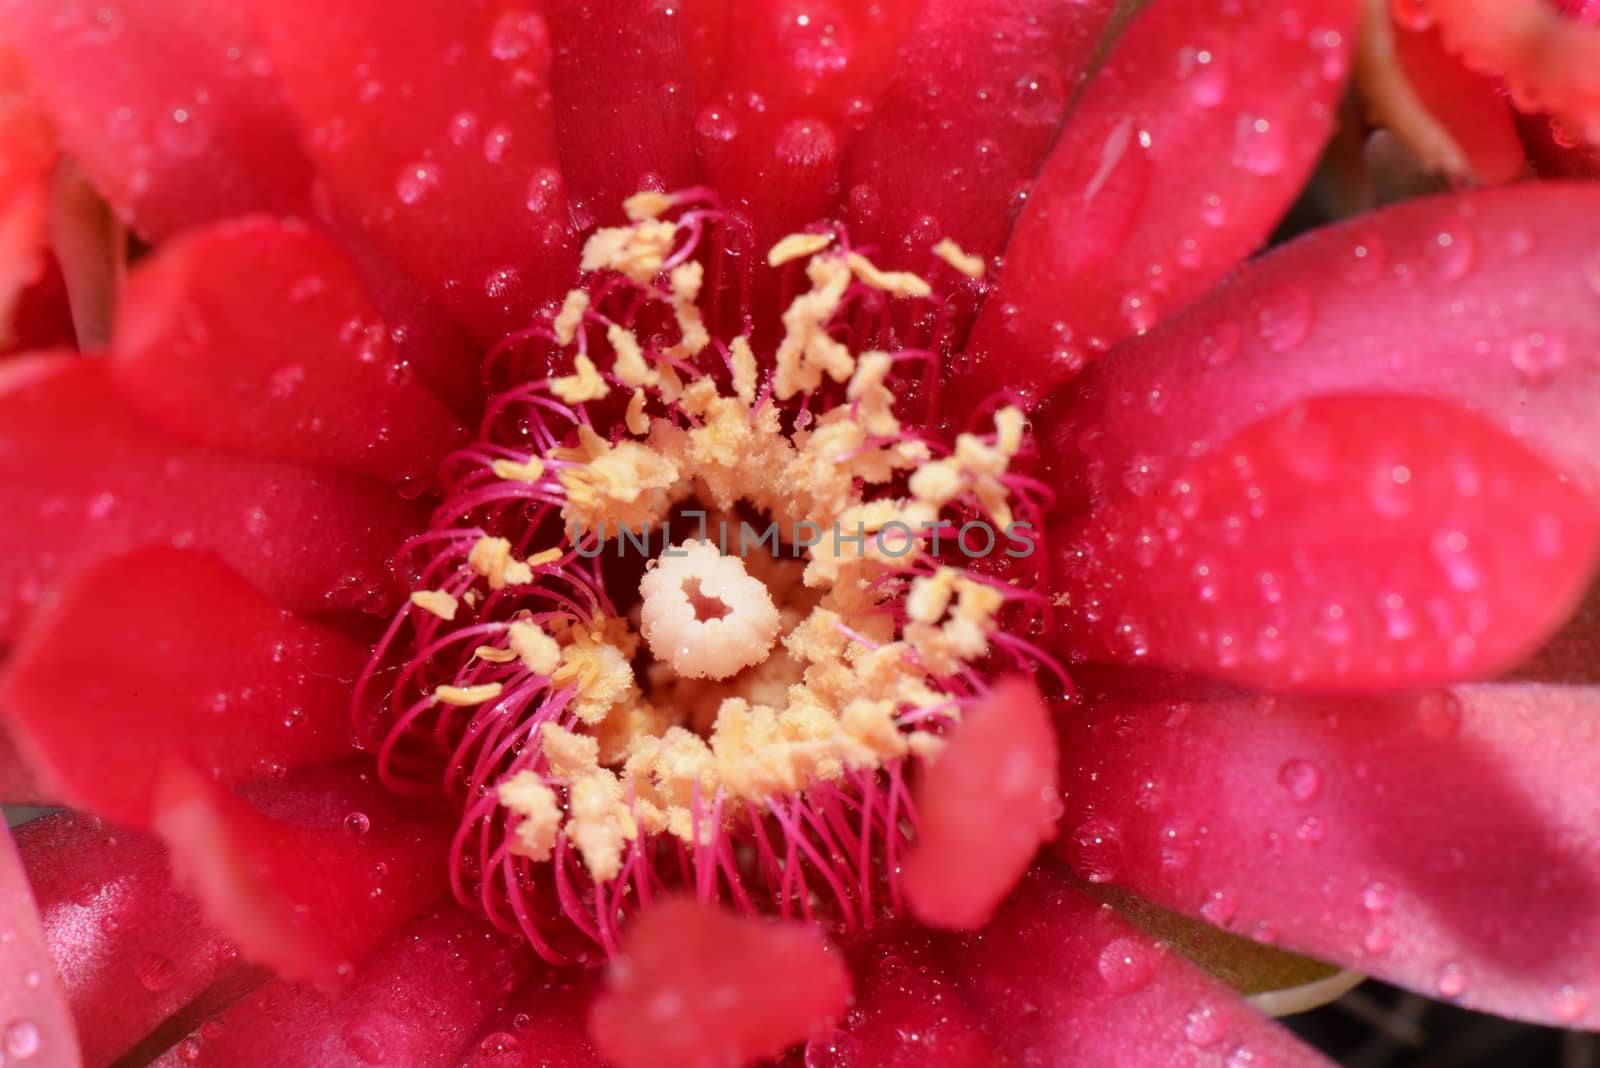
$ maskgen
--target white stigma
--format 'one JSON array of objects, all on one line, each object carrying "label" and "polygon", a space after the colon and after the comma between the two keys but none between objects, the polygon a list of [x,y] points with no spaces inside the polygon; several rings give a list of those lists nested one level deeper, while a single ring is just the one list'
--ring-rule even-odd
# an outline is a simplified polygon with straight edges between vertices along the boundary
[{"label": "white stigma", "polygon": [[641,581],[641,630],[654,656],[685,678],[725,679],[766,659],[780,631],[780,616],[765,585],[748,574],[741,560],[721,554],[710,542],[686,541],[670,549],[654,562]]}]

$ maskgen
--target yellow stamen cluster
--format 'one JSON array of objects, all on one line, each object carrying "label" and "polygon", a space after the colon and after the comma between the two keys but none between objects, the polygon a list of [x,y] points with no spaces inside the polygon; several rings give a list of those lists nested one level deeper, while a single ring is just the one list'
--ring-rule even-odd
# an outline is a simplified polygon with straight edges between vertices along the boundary
[{"label": "yellow stamen cluster", "polygon": [[[685,381],[625,326],[608,323],[609,379],[632,390],[623,436],[613,441],[582,425],[574,442],[519,464],[497,461],[496,475],[529,482],[552,470],[565,494],[562,523],[583,532],[659,529],[681,505],[699,505],[736,541],[746,529],[733,516],[754,512],[777,524],[784,537],[801,528],[821,533],[796,559],[783,559],[771,541],[716,548],[712,540],[679,542],[646,571],[635,615],[537,627],[524,620],[510,625],[506,648],[479,649],[481,659],[521,665],[573,694],[577,731],[546,723],[539,738],[547,774],[512,776],[499,786],[499,802],[519,819],[509,848],[534,860],[548,859],[556,836],[565,834],[597,881],[618,875],[630,844],[642,834],[668,833],[687,841],[709,837],[713,802],[729,820],[742,808],[938,747],[938,735],[901,726],[907,712],[951,714],[959,697],[950,685],[960,666],[985,656],[1004,594],[961,571],[936,565],[920,539],[888,537],[895,523],[921,535],[951,506],[974,507],[1002,527],[1013,518],[1005,477],[1026,429],[1020,411],[1001,410],[994,435],[962,435],[947,458],[903,433],[889,384],[895,357],[883,352],[855,352],[832,335],[832,322],[851,284],[864,284],[901,298],[926,297],[932,288],[914,274],[881,270],[863,256],[833,248],[830,234],[795,234],[778,241],[767,258],[773,266],[804,259],[809,288],[786,309],[769,385],[778,403],[834,382],[846,399],[808,422],[787,420],[779,405],[763,401],[756,356],[745,336],[730,344],[731,387],[726,393],[710,375]],[[697,303],[703,280],[698,263],[681,263],[658,285],[677,230],[660,216],[671,204],[658,194],[640,194],[627,209],[633,225],[598,231],[584,249],[584,269],[613,269],[671,307],[682,340],[660,356],[690,357],[709,345]],[[558,395],[592,391],[606,357],[576,360],[578,383],[552,383]],[[570,296],[554,324],[558,340],[575,337],[589,303]],[[512,583],[522,574],[499,573],[500,549],[484,549],[480,573]],[[952,243],[940,256],[966,274],[972,266]],[[643,638],[653,661],[640,679],[633,669]],[[545,783],[565,789],[563,808]],[[904,623],[890,609],[904,600]]]}]

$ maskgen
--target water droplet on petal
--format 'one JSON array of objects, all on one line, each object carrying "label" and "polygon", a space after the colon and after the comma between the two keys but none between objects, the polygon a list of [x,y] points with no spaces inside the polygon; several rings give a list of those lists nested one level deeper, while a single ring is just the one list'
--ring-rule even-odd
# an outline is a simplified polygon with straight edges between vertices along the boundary
[{"label": "water droplet on petal", "polygon": [[1362,892],[1362,902],[1363,908],[1372,913],[1386,913],[1392,908],[1395,898],[1395,893],[1392,887],[1382,882],[1374,882],[1367,885]]},{"label": "water droplet on petal", "polygon": [[1233,919],[1237,912],[1237,902],[1231,894],[1224,890],[1217,890],[1212,892],[1202,904],[1200,908],[1201,917],[1214,926],[1224,927]]},{"label": "water droplet on petal", "polygon": [[346,815],[344,823],[347,830],[351,833],[357,835],[365,834],[370,828],[370,819],[364,812],[354,811]]},{"label": "water droplet on petal", "polygon": [[1441,278],[1447,281],[1459,280],[1472,270],[1475,260],[1475,244],[1469,232],[1460,226],[1451,225],[1441,230],[1425,243],[1426,254]]},{"label": "water droplet on petal", "polygon": [[1104,947],[1098,959],[1098,970],[1107,987],[1117,994],[1130,993],[1145,986],[1152,977],[1155,967],[1154,955],[1148,946],[1133,938],[1119,938]]},{"label": "water droplet on petal", "polygon": [[4,1032],[4,1051],[8,1058],[23,1060],[33,1057],[39,1052],[41,1041],[40,1029],[31,1020],[21,1019],[12,1022],[7,1025]]},{"label": "water droplet on petal", "polygon": [[1233,157],[1234,163],[1250,173],[1264,177],[1273,175],[1281,171],[1287,161],[1289,145],[1283,124],[1249,112],[1241,112],[1236,122]]},{"label": "water droplet on petal", "polygon": [[1312,326],[1313,314],[1311,299],[1306,290],[1298,286],[1288,286],[1266,296],[1256,308],[1256,323],[1258,335],[1275,352],[1288,352],[1305,340]]},{"label": "water droplet on petal", "polygon": [[1122,863],[1122,845],[1118,829],[1107,820],[1091,819],[1078,826],[1068,841],[1068,863],[1076,874],[1090,883],[1104,883],[1114,878]]},{"label": "water droplet on petal", "polygon": [[1440,967],[1436,982],[1436,989],[1440,997],[1448,999],[1454,999],[1460,997],[1465,991],[1468,985],[1466,974],[1460,965],[1454,962],[1447,962]]},{"label": "water droplet on petal", "polygon": [[1557,991],[1552,1000],[1552,1015],[1562,1024],[1572,1024],[1587,1013],[1590,1003],[1590,997],[1570,984],[1566,984]]},{"label": "water droplet on petal", "polygon": [[1322,780],[1321,771],[1313,764],[1303,759],[1292,759],[1282,765],[1278,774],[1278,781],[1295,801],[1307,802],[1315,798],[1320,789]]},{"label": "water droplet on petal", "polygon": [[1195,1046],[1204,1047],[1216,1044],[1225,1036],[1227,1028],[1225,1023],[1211,1006],[1201,1005],[1190,1010],[1186,1016],[1184,1032],[1186,1040]]},{"label": "water droplet on petal", "polygon": [[1510,347],[1510,359],[1513,367],[1521,378],[1530,385],[1538,386],[1547,384],[1568,363],[1568,349],[1564,337],[1558,333],[1535,331],[1513,340]]},{"label": "water droplet on petal", "polygon": [[407,165],[402,169],[396,180],[395,189],[397,198],[406,206],[413,206],[419,203],[438,186],[440,177],[437,165],[426,162],[420,162]]}]

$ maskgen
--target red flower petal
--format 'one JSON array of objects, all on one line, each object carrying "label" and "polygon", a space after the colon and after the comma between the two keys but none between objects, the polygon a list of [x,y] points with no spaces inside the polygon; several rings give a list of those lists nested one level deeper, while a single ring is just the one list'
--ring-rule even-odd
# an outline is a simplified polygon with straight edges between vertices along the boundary
[{"label": "red flower petal", "polygon": [[881,246],[876,258],[886,266],[925,271],[934,242],[952,237],[967,252],[990,257],[1003,249],[1016,210],[1057,135],[1066,107],[1100,40],[1113,6],[1109,0],[1063,3],[1059,0],[928,0],[896,58],[894,77],[849,151],[846,185],[852,239]]},{"label": "red flower petal", "polygon": [[1310,0],[1291,9],[1263,0],[1156,0],[1135,17],[1085,91],[1037,182],[1004,255],[1006,268],[975,329],[972,346],[978,361],[968,376],[977,400],[1003,383],[1039,399],[1112,342],[1151,327],[1165,311],[1187,305],[1262,241],[1300,189],[1331,128],[1333,108],[1344,82],[1358,15],[1354,0]]},{"label": "red flower petal", "polygon": [[484,1027],[482,1035],[460,1062],[459,1068],[602,1068],[584,1027],[584,1014],[595,985],[589,980],[593,973],[565,969],[546,971],[519,990],[501,1012]]},{"label": "red flower petal", "polygon": [[1372,395],[1316,398],[1267,418],[1200,459],[1128,488],[1075,529],[1065,549],[1062,585],[1070,597],[1064,638],[1076,656],[1155,664],[1221,675],[1271,689],[1370,690],[1489,676],[1509,669],[1555,631],[1583,594],[1600,551],[1600,512],[1595,502],[1507,435],[1471,413],[1428,398]]},{"label": "red flower petal", "polygon": [[704,0],[686,5],[686,34],[696,71],[696,90],[701,105],[696,120],[696,142],[703,170],[729,206],[750,216],[762,245],[831,213],[839,194],[841,161],[849,140],[889,79],[899,47],[922,0],[899,0],[870,4],[784,0]]},{"label": "red flower petal", "polygon": [[847,1024],[829,1037],[813,1039],[807,1048],[807,1062],[847,1068],[1005,1068],[978,1024],[976,1013],[965,1002],[926,932],[913,930],[869,947],[853,969],[859,981]]},{"label": "red flower petal", "polygon": [[311,172],[279,95],[260,69],[264,62],[233,5],[161,0],[130,5],[85,5],[66,0],[8,4],[7,12],[35,91],[60,131],[61,140],[110,201],[148,239],[159,238],[182,226],[249,211],[293,213],[306,207]]},{"label": "red flower petal", "polygon": [[165,850],[152,837],[102,828],[99,820],[65,812],[33,821],[17,829],[17,842],[28,870],[51,954],[66,987],[86,1064],[107,1065],[217,980],[245,971],[234,950],[203,922],[197,902],[171,888]]},{"label": "red flower petal", "polygon": [[403,539],[423,526],[423,510],[401,500],[387,487],[341,474],[234,457],[169,441],[146,426],[108,386],[105,362],[37,357],[8,361],[0,373],[0,509],[13,520],[0,526],[0,644],[16,635],[34,603],[85,565],[143,544],[174,542],[216,552],[257,586],[292,609],[307,614],[382,605],[388,592],[386,560]]},{"label": "red flower petal", "polygon": [[1562,117],[1590,141],[1600,142],[1600,27],[1594,26],[1592,17],[1572,18],[1545,0],[1429,0],[1429,13],[1436,19],[1448,45],[1459,52],[1472,67],[1504,78],[1518,104],[1526,110],[1548,111]]},{"label": "red flower petal", "polygon": [[1328,1064],[1285,1031],[1256,1014],[1230,990],[1090,898],[1059,875],[1037,868],[1007,901],[994,921],[983,932],[963,938],[947,952],[948,969],[961,985],[969,1003],[983,1015],[987,1031],[1004,1064],[1116,1065],[1120,1068],[1165,1068],[1177,1064],[1197,1068],[1266,1063],[1287,1068]]},{"label": "red flower petal", "polygon": [[1219,696],[1179,702],[1154,698],[1097,697],[1060,719],[1072,790],[1060,845],[1081,875],[1126,886],[1155,901],[1221,925],[1483,1010],[1572,1026],[1600,1025],[1600,916],[1593,907],[1600,866],[1591,826],[1600,800],[1600,748],[1594,744],[1600,689],[1490,685],[1402,698],[1294,702]]},{"label": "red flower petal", "polygon": [[1041,843],[1053,836],[1059,812],[1053,732],[1047,711],[1033,684],[1020,678],[1005,679],[968,713],[946,747],[930,764],[917,792],[918,835],[904,870],[904,887],[913,912],[923,923],[946,928],[975,928],[983,925],[1030,865]]},{"label": "red flower petal", "polygon": [[113,344],[112,377],[119,390],[149,419],[175,435],[249,455],[334,468],[393,482],[432,481],[441,455],[465,442],[465,430],[401,361],[351,265],[331,242],[298,225],[260,218],[226,223],[165,244],[128,282]]},{"label": "red flower petal", "polygon": [[1515,179],[1523,169],[1525,157],[1511,109],[1498,80],[1467,69],[1446,50],[1435,27],[1419,32],[1396,26],[1394,30],[1395,57],[1405,79],[1428,116],[1443,127],[1463,155],[1471,176],[1484,183],[1495,184]]},{"label": "red flower petal", "polygon": [[223,784],[262,778],[279,769],[325,762],[352,752],[348,686],[367,660],[367,650],[337,632],[287,614],[229,567],[205,553],[157,547],[118,557],[83,572],[63,591],[60,602],[40,616],[0,676],[0,701],[29,751],[72,803],[133,827],[147,827],[159,768],[166,757],[183,757]]},{"label": "red flower petal", "polygon": [[454,1065],[480,1025],[526,976],[527,962],[489,927],[461,910],[450,908],[418,920],[389,941],[360,968],[350,983],[336,994],[284,982],[270,983],[201,1027],[155,1063],[161,1068],[278,1068],[303,1065],[318,1068],[368,1068],[372,1065],[402,1065],[406,1068],[447,1068]]},{"label": "red flower petal", "polygon": [[643,187],[680,190],[693,184],[697,167],[694,154],[692,74],[679,13],[650,0],[611,0],[599,5],[587,0],[543,0],[542,10],[550,28],[554,48],[552,67],[556,123],[561,159],[576,213],[614,225],[623,222],[622,200]]},{"label": "red flower petal", "polygon": [[0,1020],[7,1021],[0,1030],[0,1046],[9,1060],[26,1060],[43,1068],[72,1068],[82,1063],[69,1004],[47,948],[46,939],[18,850],[8,832],[0,846],[0,912],[7,937],[0,941],[0,970],[7,978],[0,986]]},{"label": "red flower petal", "polygon": [[710,1068],[772,1057],[837,1021],[850,998],[850,977],[843,961],[811,926],[741,917],[685,898],[660,903],[639,916],[626,933],[622,957],[613,963],[608,988],[597,999],[590,1014],[589,1033],[604,1057],[619,1068],[652,1068],[665,1063],[684,1068]]},{"label": "red flower petal", "polygon": [[[267,964],[288,978],[329,984],[346,976],[357,961],[445,892],[448,825],[413,821],[382,788],[319,778],[310,786],[286,783],[292,810],[278,819],[230,795],[181,762],[163,764],[156,795],[154,824],[169,846],[179,883],[192,888],[217,926],[237,943],[244,955]],[[299,789],[313,793],[306,799],[292,796]]]},{"label": "red flower petal", "polygon": [[1527,184],[1409,202],[1314,232],[1267,255],[1177,320],[1124,345],[1063,394],[1045,452],[1056,457],[1056,480],[1070,499],[1112,493],[1125,473],[1144,465],[1162,466],[1215,447],[1256,420],[1301,398],[1327,392],[1394,391],[1453,397],[1553,458],[1588,487],[1600,490],[1600,367],[1583,358],[1600,346],[1600,184]]},{"label": "red flower petal", "polygon": [[424,3],[329,5],[313,0],[255,0],[245,6],[254,13],[315,161],[336,203],[347,209],[392,252],[399,264],[439,294],[481,340],[490,341],[527,324],[533,308],[569,285],[574,267],[570,227],[551,114],[549,29],[536,10],[499,1],[467,7]]}]

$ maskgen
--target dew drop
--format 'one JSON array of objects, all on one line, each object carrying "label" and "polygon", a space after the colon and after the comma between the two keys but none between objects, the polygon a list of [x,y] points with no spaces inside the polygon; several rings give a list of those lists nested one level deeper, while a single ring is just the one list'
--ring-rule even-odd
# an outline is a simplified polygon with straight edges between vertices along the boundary
[{"label": "dew drop", "polygon": [[1440,967],[1436,981],[1436,989],[1440,997],[1447,999],[1454,999],[1460,997],[1465,991],[1467,987],[1467,977],[1461,966],[1454,962],[1447,962]]},{"label": "dew drop", "polygon": [[395,192],[398,199],[407,206],[413,206],[419,203],[439,185],[439,172],[436,165],[426,162],[419,162],[408,165],[402,169],[395,182]]},{"label": "dew drop", "polygon": [[1200,1005],[1191,1009],[1186,1015],[1184,1030],[1186,1040],[1195,1046],[1202,1047],[1210,1046],[1220,1041],[1226,1034],[1226,1025],[1212,1006]]},{"label": "dew drop", "polygon": [[1116,876],[1122,861],[1122,845],[1118,829],[1108,821],[1096,818],[1080,824],[1073,832],[1068,842],[1068,863],[1080,877],[1091,883],[1105,883]]},{"label": "dew drop", "polygon": [[1229,88],[1229,78],[1225,63],[1214,49],[1206,47],[1187,47],[1179,51],[1178,72],[1179,79],[1184,81],[1190,102],[1201,108],[1215,108],[1226,99]]},{"label": "dew drop", "polygon": [[23,1019],[10,1022],[4,1030],[4,1047],[7,1057],[22,1060],[31,1058],[38,1053],[41,1043],[40,1031],[36,1024],[29,1020]]},{"label": "dew drop", "polygon": [[1558,333],[1535,331],[1514,340],[1510,348],[1510,359],[1513,367],[1524,382],[1532,386],[1546,385],[1568,363],[1568,349],[1564,337]]},{"label": "dew drop", "polygon": [[547,213],[559,204],[562,192],[563,181],[560,173],[553,168],[545,167],[537,170],[528,184],[525,205],[530,212],[537,214]]},{"label": "dew drop", "polygon": [[1374,882],[1367,885],[1362,892],[1362,905],[1368,912],[1380,914],[1388,912],[1392,908],[1395,898],[1395,893],[1392,887],[1382,882]]},{"label": "dew drop", "polygon": [[1351,249],[1343,265],[1343,278],[1352,285],[1370,285],[1381,277],[1386,265],[1386,251],[1381,239],[1375,234],[1368,234],[1360,239]]},{"label": "dew drop", "polygon": [[1202,904],[1200,908],[1201,917],[1214,926],[1225,927],[1237,914],[1237,900],[1225,890],[1217,890],[1212,892]]},{"label": "dew drop", "polygon": [[153,955],[146,958],[136,966],[136,975],[141,985],[147,990],[154,992],[164,991],[172,986],[176,979],[176,967],[173,961],[163,956]]},{"label": "dew drop", "polygon": [[345,816],[344,825],[349,832],[356,835],[362,835],[368,832],[370,828],[370,819],[364,812],[354,811]]},{"label": "dew drop", "polygon": [[1306,290],[1298,286],[1288,286],[1269,295],[1256,307],[1256,326],[1258,335],[1273,351],[1282,353],[1293,349],[1303,342],[1309,333],[1313,322],[1312,300]]},{"label": "dew drop", "polygon": [[1278,781],[1294,800],[1300,802],[1307,802],[1315,798],[1320,790],[1322,781],[1321,771],[1313,764],[1303,759],[1293,759],[1284,763],[1279,770]]},{"label": "dew drop", "polygon": [[1288,158],[1289,145],[1283,124],[1249,112],[1241,112],[1236,122],[1233,158],[1236,165],[1253,174],[1264,177],[1274,175],[1283,169]]},{"label": "dew drop", "polygon": [[1552,1000],[1551,1008],[1552,1014],[1559,1023],[1572,1024],[1584,1016],[1588,1011],[1591,997],[1570,984],[1565,984],[1557,991]]},{"label": "dew drop", "polygon": [[1475,249],[1474,242],[1469,232],[1459,226],[1447,226],[1425,243],[1426,254],[1440,277],[1447,281],[1460,280],[1472,270],[1475,260]]},{"label": "dew drop", "polygon": [[1114,993],[1125,994],[1138,990],[1147,984],[1154,973],[1155,963],[1151,949],[1133,938],[1118,938],[1103,948],[1098,960],[1098,968],[1101,978]]}]

